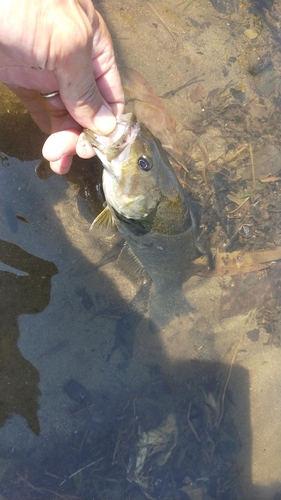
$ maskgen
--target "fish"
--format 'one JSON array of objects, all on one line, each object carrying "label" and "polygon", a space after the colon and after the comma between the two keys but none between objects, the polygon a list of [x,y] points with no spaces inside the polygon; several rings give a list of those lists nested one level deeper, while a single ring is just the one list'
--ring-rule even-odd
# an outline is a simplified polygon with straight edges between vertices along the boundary
[{"label": "fish", "polygon": [[103,164],[102,184],[106,205],[105,209],[97,216],[92,225],[92,229],[98,226],[117,227],[127,243],[127,257],[144,267],[152,281],[150,296],[150,319],[156,331],[167,325],[176,316],[189,313],[195,309],[183,293],[182,286],[186,279],[187,265],[199,255],[196,245],[197,216],[192,210],[181,185],[160,142],[143,123],[139,123],[132,112],[117,116],[117,126],[110,136],[101,136],[85,128],[84,135]]}]

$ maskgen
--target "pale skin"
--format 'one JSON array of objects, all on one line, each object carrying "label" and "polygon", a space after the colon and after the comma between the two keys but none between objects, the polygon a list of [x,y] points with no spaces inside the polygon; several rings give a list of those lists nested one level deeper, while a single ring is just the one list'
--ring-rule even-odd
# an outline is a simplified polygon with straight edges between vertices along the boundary
[{"label": "pale skin", "polygon": [[[29,111],[33,119],[42,130],[50,135],[44,145],[43,156],[50,161],[50,166],[56,173],[63,174],[69,170],[74,153],[85,159],[94,156],[93,148],[83,139],[82,130],[88,128],[106,135],[113,131],[116,125],[115,116],[124,111],[124,97],[119,73],[116,64],[112,41],[104,21],[90,0],[0,0],[0,17],[1,21],[0,40],[0,81],[12,89]],[[40,93],[48,93],[59,90],[59,96],[44,100]]]}]

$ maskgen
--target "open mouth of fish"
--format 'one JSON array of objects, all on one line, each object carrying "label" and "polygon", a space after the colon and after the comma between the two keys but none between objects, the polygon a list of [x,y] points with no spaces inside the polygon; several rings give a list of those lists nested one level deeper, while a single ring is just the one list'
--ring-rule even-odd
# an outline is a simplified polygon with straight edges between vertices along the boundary
[{"label": "open mouth of fish", "polygon": [[112,133],[106,136],[98,134],[88,129],[84,129],[84,133],[88,141],[89,141],[105,167],[108,167],[108,163],[117,158],[122,151],[130,144],[133,142],[140,128],[133,113],[127,113],[129,114],[118,115],[116,118],[117,123],[116,127]]}]

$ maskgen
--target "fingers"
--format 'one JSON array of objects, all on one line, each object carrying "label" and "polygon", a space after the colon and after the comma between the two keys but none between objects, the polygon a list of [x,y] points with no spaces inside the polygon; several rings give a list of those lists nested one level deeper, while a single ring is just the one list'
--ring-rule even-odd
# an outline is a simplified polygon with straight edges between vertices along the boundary
[{"label": "fingers", "polygon": [[39,91],[11,85],[7,85],[19,98],[29,112],[35,122],[40,127],[42,131],[48,134],[68,128],[80,130],[82,129],[73,118],[69,114],[59,96],[54,97],[50,99],[44,99],[39,92]]},{"label": "fingers", "polygon": [[[17,62],[7,56],[3,55],[4,59],[0,61],[0,78],[8,84],[15,85],[29,89],[36,89],[40,92],[60,91],[61,103],[80,126],[92,129],[108,135],[116,126],[115,114],[122,112],[124,107],[124,98],[119,75],[116,65],[111,38],[103,20],[95,10],[90,0],[69,1],[67,11],[63,1],[57,0],[51,10],[48,5],[42,2],[42,11],[37,19],[38,31],[43,30],[47,36],[24,40],[24,44],[19,44],[17,35],[15,43],[18,49],[16,53]],[[43,103],[39,101],[40,97],[35,94],[36,98],[32,98],[34,106],[31,110],[30,96],[22,95],[21,99],[30,111],[36,122],[43,130],[49,132],[50,125],[45,114]],[[29,61],[32,52],[34,63],[31,68]],[[42,69],[39,69],[41,59],[45,62]],[[58,107],[54,99],[48,101]],[[15,54],[9,46],[10,54]]]},{"label": "fingers", "polygon": [[[17,87],[9,86],[29,111],[33,119],[44,132],[49,134],[55,131],[47,140],[43,147],[43,156],[50,161],[50,167],[57,173],[62,175],[68,172],[72,163],[72,156],[76,151],[76,145],[81,128],[69,114],[64,105],[59,97],[55,97],[49,100],[43,99],[38,91]],[[71,126],[72,128],[64,130],[63,129]],[[92,154],[86,157],[90,157],[94,154],[92,149]]]},{"label": "fingers", "polygon": [[55,172],[63,175],[68,172],[71,166],[72,162],[72,157],[76,151],[76,146],[79,135],[79,130],[62,130],[64,131],[57,132],[49,136],[44,145],[42,151],[44,157],[50,162],[50,166]]},{"label": "fingers", "polygon": [[[124,96],[114,54],[112,41],[104,21],[94,8],[91,0],[70,0],[66,10],[64,0],[53,0],[52,9],[49,2],[36,2],[38,8],[32,10],[32,17],[27,6],[22,4],[23,14],[27,16],[30,27],[30,36],[26,36],[24,17],[12,16],[15,21],[15,29],[11,30],[10,37],[5,33],[5,53],[0,56],[0,79],[10,86],[30,112],[33,119],[43,131],[51,135],[43,146],[43,155],[49,160],[54,171],[64,174],[70,168],[72,157],[75,152],[84,159],[95,155],[93,150],[80,134],[83,127],[91,129],[106,135],[113,131],[116,125],[115,115],[124,112]],[[59,90],[61,96],[50,99],[43,99],[39,92],[50,92]],[[15,8],[16,2],[9,2]]]},{"label": "fingers", "polygon": [[71,156],[66,156],[57,161],[51,162],[50,161],[50,166],[53,171],[58,174],[63,175],[67,173],[70,169],[72,162],[73,157]]},{"label": "fingers", "polygon": [[[44,99],[38,91],[17,87],[10,87],[29,111],[33,119],[43,131],[49,134],[53,132],[46,141],[42,151],[43,155],[50,163],[51,168],[57,173],[62,174],[67,173],[71,166],[73,154],[77,153],[82,158],[91,158],[95,153],[89,142],[85,140],[84,135],[80,133],[82,129],[69,114],[64,105],[59,97],[54,97],[50,99]],[[102,116],[98,117],[102,120]]]},{"label": "fingers", "polygon": [[58,82],[61,97],[67,109],[77,122],[84,127],[94,130],[106,135],[113,131],[116,125],[115,113],[123,112],[124,106],[124,97],[119,74],[116,66],[111,38],[102,18],[95,11],[93,25],[89,27],[89,19],[84,20],[87,31],[85,36],[85,29],[78,35],[82,38],[77,42],[73,51],[57,65],[54,71]]},{"label": "fingers", "polygon": [[64,130],[50,135],[44,144],[42,152],[44,157],[48,160],[53,171],[62,175],[68,172],[72,163],[72,156],[76,153],[82,158],[86,159],[93,157],[95,153],[91,145],[85,138],[83,133],[79,134],[79,130]]},{"label": "fingers", "polygon": [[29,112],[36,124],[40,127],[42,131],[48,134],[52,132],[51,119],[50,114],[46,108],[46,104],[38,91],[10,85],[8,85],[11,90],[18,96],[20,100]]},{"label": "fingers", "polygon": [[79,133],[77,130],[62,130],[64,131],[57,132],[49,136],[44,145],[42,151],[45,158],[50,161],[56,161],[68,155],[75,154],[76,150],[76,144],[78,139]]}]

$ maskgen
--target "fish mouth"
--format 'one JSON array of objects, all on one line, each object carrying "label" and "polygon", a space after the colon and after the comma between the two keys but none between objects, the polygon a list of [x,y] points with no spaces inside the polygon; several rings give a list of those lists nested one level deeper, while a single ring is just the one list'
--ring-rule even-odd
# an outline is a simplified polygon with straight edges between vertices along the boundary
[{"label": "fish mouth", "polygon": [[117,123],[116,127],[112,133],[107,136],[100,135],[88,129],[84,129],[84,134],[86,138],[92,146],[96,154],[102,162],[104,168],[109,175],[114,178],[117,178],[120,172],[118,162],[115,162],[123,151],[127,148],[129,148],[136,137],[140,129],[140,125],[137,121],[136,116],[132,113],[127,113],[129,114],[117,115],[116,119]]},{"label": "fish mouth", "polygon": [[134,114],[132,113],[127,113],[129,114],[117,115],[116,120],[117,124],[113,132],[106,136],[100,135],[88,129],[84,129],[84,133],[87,139],[91,144],[98,156],[101,153],[106,156],[107,160],[110,161],[119,155],[127,145],[131,143],[135,138],[139,129],[139,125]]}]

